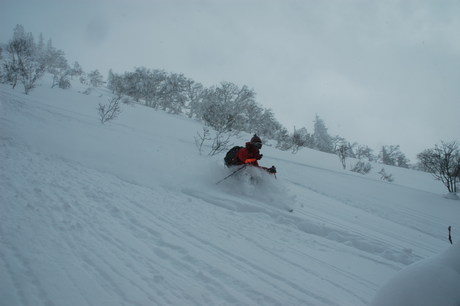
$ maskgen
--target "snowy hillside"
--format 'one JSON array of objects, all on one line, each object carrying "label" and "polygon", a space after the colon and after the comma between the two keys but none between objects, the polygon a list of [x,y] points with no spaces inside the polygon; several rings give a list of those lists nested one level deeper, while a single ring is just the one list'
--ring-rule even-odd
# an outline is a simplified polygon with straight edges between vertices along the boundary
[{"label": "snowy hillside", "polygon": [[[381,181],[377,172],[383,167],[377,164],[366,177],[343,169],[336,156],[305,149],[294,155],[264,145],[261,165],[278,167],[277,178],[253,171],[258,183],[251,183],[248,173],[230,178],[218,185],[214,184],[230,173],[222,164],[223,154],[211,157],[198,154],[193,137],[203,128],[198,122],[140,106],[123,105],[119,119],[103,125],[98,121],[97,104],[107,102],[107,93],[100,91],[87,96],[74,89],[64,91],[40,86],[28,95],[0,84],[0,305],[327,305],[368,305],[381,287],[400,270],[411,264],[443,252],[451,247],[447,239],[447,226],[452,225],[454,241],[460,236],[460,202],[443,198],[444,188],[428,174],[405,169],[384,167],[396,180],[392,183]],[[249,135],[244,135],[234,143],[243,144]]]}]

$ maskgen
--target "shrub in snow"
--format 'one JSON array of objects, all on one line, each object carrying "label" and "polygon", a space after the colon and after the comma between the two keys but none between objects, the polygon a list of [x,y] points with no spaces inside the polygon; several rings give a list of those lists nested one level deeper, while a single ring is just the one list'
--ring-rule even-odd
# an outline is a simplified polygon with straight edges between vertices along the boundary
[{"label": "shrub in snow", "polygon": [[208,155],[212,156],[222,152],[229,148],[230,137],[233,135],[230,133],[226,133],[219,131],[215,131],[215,136],[212,138],[210,130],[208,127],[203,127],[202,133],[197,132],[197,136],[195,136],[195,144],[199,151],[200,155],[203,153],[203,146],[205,145],[211,148]]},{"label": "shrub in snow", "polygon": [[111,99],[109,99],[109,104],[99,104],[98,106],[98,110],[100,118],[101,123],[105,123],[106,122],[114,119],[117,118],[121,111],[119,104],[120,97],[115,97]]},{"label": "shrub in snow", "polygon": [[372,166],[369,162],[365,162],[360,160],[351,168],[351,171],[356,172],[361,174],[365,174],[369,173],[372,168]]},{"label": "shrub in snow", "polygon": [[203,129],[202,133],[197,132],[197,134],[194,138],[195,140],[195,144],[200,154],[201,155],[203,151],[203,145],[208,141],[212,139],[209,136],[210,132],[208,127],[203,127]]},{"label": "shrub in snow", "polygon": [[392,182],[394,181],[394,179],[392,175],[391,174],[387,174],[384,168],[383,168],[378,172],[381,176],[380,179],[385,181]]},{"label": "shrub in snow", "polygon": [[346,158],[351,150],[351,148],[350,144],[345,141],[344,139],[340,139],[336,144],[334,150],[337,155],[339,158],[343,167],[343,169],[346,169]]},{"label": "shrub in snow", "polygon": [[378,291],[371,305],[374,306],[408,306],[412,305],[417,306],[433,306],[437,305],[450,306],[460,306],[460,242],[452,246],[443,253],[434,257],[418,262],[407,267],[398,273],[385,285]]}]

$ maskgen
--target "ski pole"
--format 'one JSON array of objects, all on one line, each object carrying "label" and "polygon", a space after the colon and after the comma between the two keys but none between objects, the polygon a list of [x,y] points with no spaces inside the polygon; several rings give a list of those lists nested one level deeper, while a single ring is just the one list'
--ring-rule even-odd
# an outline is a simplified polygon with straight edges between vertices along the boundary
[{"label": "ski pole", "polygon": [[249,164],[246,164],[244,165],[227,176],[220,180],[221,181],[216,182],[216,185],[220,183],[236,173],[237,172],[241,170],[247,166]]}]

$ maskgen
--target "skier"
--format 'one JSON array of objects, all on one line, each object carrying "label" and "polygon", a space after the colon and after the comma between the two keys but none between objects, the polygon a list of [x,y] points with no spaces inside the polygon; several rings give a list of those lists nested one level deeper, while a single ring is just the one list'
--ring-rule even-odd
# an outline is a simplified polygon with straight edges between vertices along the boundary
[{"label": "skier", "polygon": [[259,151],[262,147],[262,142],[260,138],[255,133],[249,142],[246,142],[245,147],[235,147],[230,150],[225,158],[225,164],[228,166],[243,165],[245,164],[260,168],[272,174],[276,174],[276,169],[274,165],[270,168],[262,167],[257,163],[263,156]]}]

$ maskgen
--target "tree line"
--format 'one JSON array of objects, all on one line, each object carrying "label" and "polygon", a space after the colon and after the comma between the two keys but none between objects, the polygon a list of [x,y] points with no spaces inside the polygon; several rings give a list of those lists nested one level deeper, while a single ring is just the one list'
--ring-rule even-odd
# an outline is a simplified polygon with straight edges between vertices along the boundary
[{"label": "tree line", "polygon": [[25,32],[23,25],[17,25],[14,29],[12,38],[7,44],[0,46],[0,58],[1,62],[0,77],[0,81],[5,84],[9,84],[14,88],[19,84],[23,86],[24,92],[26,95],[39,84],[39,80],[43,77],[45,73],[49,73],[52,77],[52,87],[56,87],[64,89],[71,88],[71,78],[79,78],[81,83],[96,87],[100,86],[104,84],[102,75],[97,69],[86,74],[77,61],[70,66],[63,51],[54,47],[51,38],[45,43],[45,38],[41,34],[36,42],[31,32]]},{"label": "tree line", "polygon": [[256,92],[245,85],[239,86],[230,82],[222,82],[218,85],[206,88],[201,84],[181,74],[173,73],[168,73],[162,70],[148,69],[143,66],[132,71],[117,75],[110,70],[107,85],[116,96],[129,96],[136,102],[152,108],[159,109],[175,114],[183,114],[201,121],[218,132],[233,132],[231,131],[254,133],[277,141],[277,147],[283,150],[292,150],[293,154],[303,147],[310,148],[328,153],[336,153],[340,150],[348,157],[361,159],[365,158],[370,161],[377,161],[387,165],[409,168],[409,161],[401,151],[399,146],[383,146],[378,156],[373,154],[373,150],[366,146],[355,143],[352,144],[342,137],[329,135],[325,122],[317,114],[314,123],[313,133],[309,133],[305,126],[290,133],[276,120],[273,111],[264,107],[256,102]]},{"label": "tree line", "polygon": [[346,158],[355,158],[362,161],[356,172],[367,172],[370,166],[362,162],[377,162],[386,165],[408,168],[412,167],[433,173],[435,177],[443,182],[450,192],[457,192],[460,160],[460,154],[457,142],[443,143],[418,154],[418,164],[410,165],[409,159],[401,151],[399,145],[384,145],[376,155],[368,146],[350,142],[339,136],[331,136],[323,119],[316,115],[313,123],[313,131],[309,132],[305,127],[295,128],[292,133],[277,121],[272,110],[264,107],[256,101],[256,92],[246,85],[240,86],[230,82],[222,82],[217,85],[207,87],[179,73],[169,73],[163,70],[138,67],[134,71],[115,74],[110,69],[106,83],[98,70],[85,73],[77,61],[70,66],[63,51],[54,47],[50,38],[47,43],[41,34],[36,42],[32,34],[25,31],[22,25],[17,25],[14,30],[12,39],[6,44],[0,45],[0,81],[15,88],[18,84],[22,85],[26,95],[35,87],[44,74],[49,73],[52,77],[52,86],[64,89],[70,88],[72,79],[77,78],[83,84],[93,87],[107,86],[119,100],[123,97],[127,97],[137,103],[174,114],[182,114],[200,121],[220,135],[227,133],[236,133],[243,132],[254,133],[276,142],[276,147],[282,150],[291,150],[293,154],[304,147],[338,155],[343,167],[346,168]]}]

